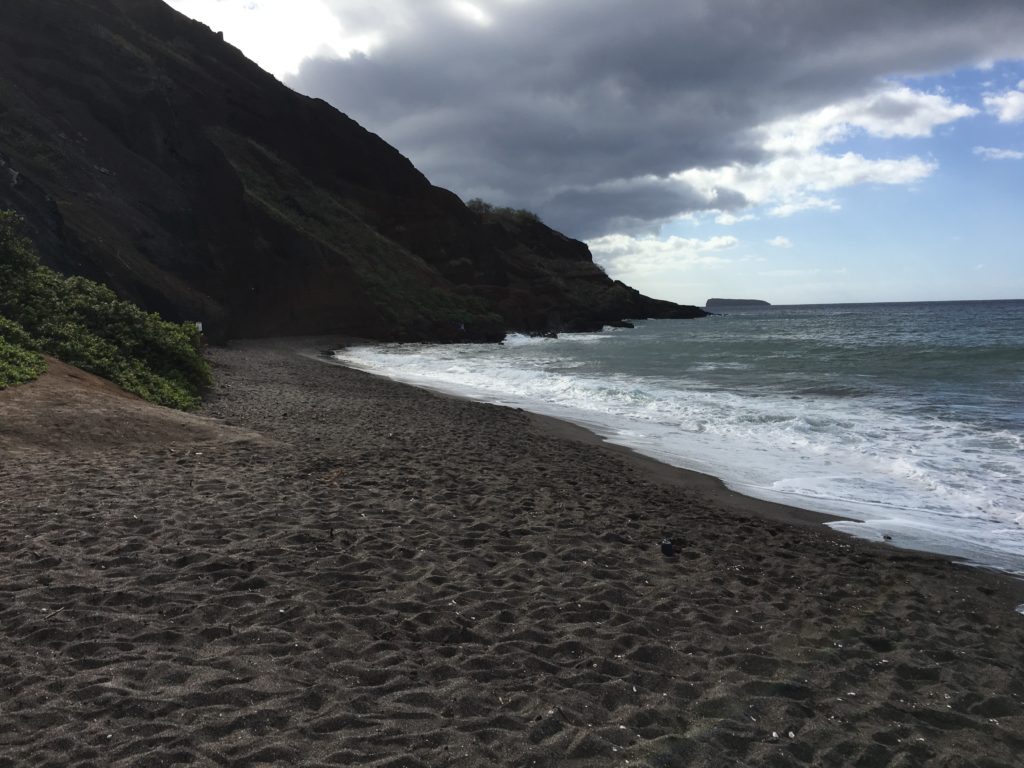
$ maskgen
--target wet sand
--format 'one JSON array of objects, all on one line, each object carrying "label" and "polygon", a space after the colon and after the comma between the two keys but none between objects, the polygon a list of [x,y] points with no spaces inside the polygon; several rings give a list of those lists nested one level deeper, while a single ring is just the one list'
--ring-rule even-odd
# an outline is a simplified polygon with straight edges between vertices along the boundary
[{"label": "wet sand", "polygon": [[201,415],[186,415],[150,406],[56,362],[39,382],[0,393],[0,766],[212,766],[539,766],[1019,766],[1024,749],[1024,617],[1013,610],[1024,598],[1021,582],[942,559],[851,539],[817,524],[815,516],[739,496],[713,481],[611,448],[577,428],[510,409],[440,396],[298,354],[326,347],[328,342],[283,340],[212,350],[216,384]]}]

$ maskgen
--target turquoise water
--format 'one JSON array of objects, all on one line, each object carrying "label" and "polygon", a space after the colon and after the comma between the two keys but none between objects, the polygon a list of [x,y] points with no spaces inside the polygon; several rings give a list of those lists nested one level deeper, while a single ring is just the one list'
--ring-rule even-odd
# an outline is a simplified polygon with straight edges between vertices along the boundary
[{"label": "turquoise water", "polygon": [[582,423],[610,439],[672,464],[714,474],[742,493],[851,518],[833,526],[869,538],[889,537],[895,544],[963,557],[971,562],[1024,574],[1024,301],[758,307],[693,321],[643,321],[637,327],[546,339],[510,336],[503,345],[382,345],[345,349],[337,355],[344,362],[405,381],[480,399],[527,408]]}]

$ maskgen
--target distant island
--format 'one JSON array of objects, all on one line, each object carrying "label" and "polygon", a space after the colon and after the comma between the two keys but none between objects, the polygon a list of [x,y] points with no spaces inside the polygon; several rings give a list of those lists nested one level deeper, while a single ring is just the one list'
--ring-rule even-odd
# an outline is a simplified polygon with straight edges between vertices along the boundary
[{"label": "distant island", "polygon": [[707,300],[706,304],[706,308],[723,308],[747,306],[771,306],[769,302],[761,300],[751,299],[738,299],[712,298]]}]

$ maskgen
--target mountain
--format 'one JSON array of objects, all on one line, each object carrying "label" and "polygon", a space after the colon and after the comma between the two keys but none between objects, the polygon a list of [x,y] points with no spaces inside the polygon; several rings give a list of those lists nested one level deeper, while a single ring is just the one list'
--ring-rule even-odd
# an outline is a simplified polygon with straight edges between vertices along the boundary
[{"label": "mountain", "polygon": [[45,263],[63,272],[87,276],[110,285],[119,295],[175,320],[201,320],[213,338],[336,332],[393,340],[494,339],[508,329],[536,332],[594,328],[627,317],[698,317],[704,311],[648,298],[603,274],[584,244],[559,234],[524,212],[484,207],[471,210],[451,192],[432,185],[402,154],[325,102],[297,94],[266,73],[204,25],[186,18],[158,0],[5,0],[0,33],[0,208],[20,211]]}]

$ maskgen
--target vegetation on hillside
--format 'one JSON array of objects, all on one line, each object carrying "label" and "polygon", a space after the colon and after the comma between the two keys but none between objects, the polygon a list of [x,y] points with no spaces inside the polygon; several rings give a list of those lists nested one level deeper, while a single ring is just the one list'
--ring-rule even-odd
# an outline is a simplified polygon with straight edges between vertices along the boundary
[{"label": "vegetation on hillside", "polygon": [[41,355],[33,350],[31,339],[19,325],[0,316],[0,389],[34,380],[45,370],[45,363]]},{"label": "vegetation on hillside", "polygon": [[507,220],[517,223],[541,223],[540,217],[535,213],[527,209],[518,209],[510,207],[496,206],[486,202],[479,198],[473,198],[466,203],[467,208],[480,216]]},{"label": "vegetation on hillside", "polygon": [[20,232],[21,219],[12,212],[0,212],[0,388],[33,379],[43,371],[42,352],[112,381],[151,402],[184,410],[197,406],[202,389],[210,383],[210,370],[199,352],[198,335],[194,325],[171,323],[116,297],[111,289],[81,277],[65,277],[41,265],[30,242]]},{"label": "vegetation on hillside", "polygon": [[288,162],[258,143],[222,129],[211,129],[209,135],[222,150],[241,180],[247,202],[286,228],[303,235],[320,247],[331,263],[347,263],[353,275],[364,288],[363,293],[370,301],[389,337],[402,340],[416,340],[424,337],[458,339],[458,327],[477,329],[478,333],[490,329],[500,339],[504,320],[481,298],[452,291],[423,259],[377,231],[365,220],[365,212],[339,195],[316,184]]}]

